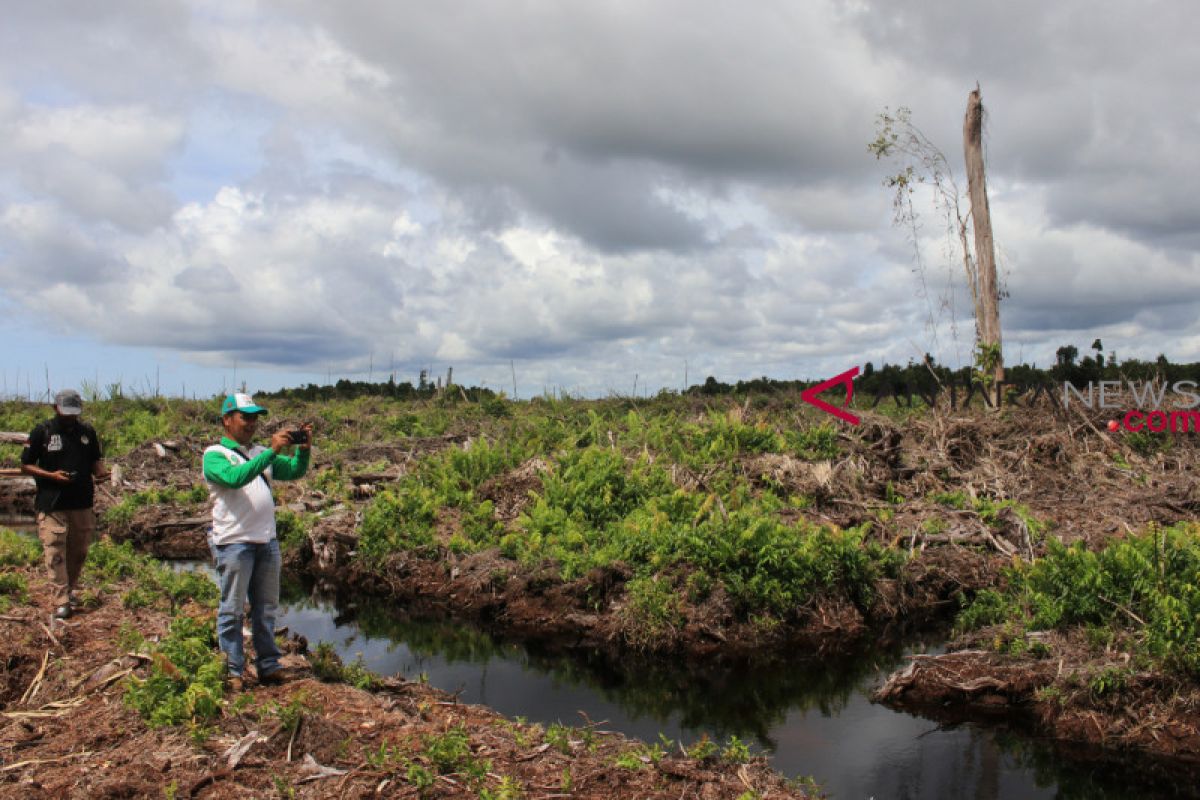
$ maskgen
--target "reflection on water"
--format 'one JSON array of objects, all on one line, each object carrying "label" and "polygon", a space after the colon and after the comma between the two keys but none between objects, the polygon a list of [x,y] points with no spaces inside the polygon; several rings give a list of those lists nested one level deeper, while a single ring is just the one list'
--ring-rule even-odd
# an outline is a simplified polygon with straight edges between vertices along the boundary
[{"label": "reflection on water", "polygon": [[1067,766],[1046,747],[1024,736],[971,726],[941,727],[934,722],[869,703],[870,691],[911,652],[930,652],[924,643],[829,658],[798,657],[787,664],[735,669],[700,669],[676,662],[624,662],[617,665],[595,653],[552,654],[536,648],[503,643],[471,627],[448,623],[409,620],[378,602],[339,609],[330,601],[310,599],[297,585],[286,588],[280,623],[316,642],[327,641],[348,661],[359,657],[371,671],[414,679],[424,673],[433,686],[458,694],[464,702],[486,704],[506,715],[543,723],[583,724],[586,718],[640,739],[657,740],[659,733],[690,743],[704,734],[720,741],[733,734],[769,752],[775,768],[788,775],[813,775],[833,798],[1109,798],[1189,795],[1188,785],[1156,790],[1146,787],[1143,774]]}]

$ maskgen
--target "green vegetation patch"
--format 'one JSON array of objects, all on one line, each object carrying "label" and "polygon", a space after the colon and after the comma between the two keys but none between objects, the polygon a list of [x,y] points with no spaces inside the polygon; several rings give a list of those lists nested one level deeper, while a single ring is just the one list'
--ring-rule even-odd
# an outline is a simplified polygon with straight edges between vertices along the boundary
[{"label": "green vegetation patch", "polygon": [[591,448],[568,455],[545,480],[545,493],[517,523],[517,529],[501,536],[502,553],[529,564],[547,560],[557,563],[563,580],[574,579],[594,568],[624,563],[640,577],[659,576],[663,585],[638,582],[630,584],[643,631],[669,627],[672,615],[652,599],[671,585],[669,575],[687,574],[685,594],[702,596],[719,581],[747,614],[763,609],[786,615],[818,590],[841,588],[856,602],[869,606],[877,578],[895,574],[904,560],[899,552],[864,542],[865,529],[845,531],[797,522],[783,522],[778,513],[782,502],[768,494],[755,499],[743,483],[723,499],[717,495],[689,492],[676,488],[663,467],[644,458],[628,461],[617,451]]},{"label": "green vegetation patch", "polygon": [[122,596],[122,603],[129,608],[135,608],[166,605],[172,613],[185,602],[192,601],[214,609],[220,593],[213,581],[204,573],[196,571],[177,572],[152,558],[136,553],[129,542],[116,545],[102,541],[91,546],[85,566],[85,577],[96,583],[98,593],[108,591],[111,584],[129,580],[132,585]]},{"label": "green vegetation patch", "polygon": [[[768,492],[757,498],[744,480],[729,476],[728,490],[717,492],[685,491],[672,480],[671,464],[644,453],[632,458],[616,447],[593,445],[566,451],[542,476],[543,491],[508,530],[494,522],[490,502],[475,500],[474,490],[484,480],[518,464],[526,451],[480,444],[468,451],[444,454],[395,489],[379,494],[365,511],[359,550],[368,558],[380,558],[398,550],[432,557],[439,551],[435,533],[439,511],[446,506],[458,506],[464,535],[456,535],[447,546],[459,552],[498,545],[502,554],[529,567],[554,563],[562,580],[574,580],[594,569],[623,564],[634,571],[636,579],[655,579],[631,583],[630,633],[645,642],[676,624],[676,613],[657,599],[661,593],[703,597],[719,582],[746,615],[763,611],[785,616],[820,590],[839,590],[865,608],[872,602],[875,580],[897,574],[904,558],[899,552],[865,541],[865,528],[845,531],[780,518],[785,502]],[[743,447],[767,446],[767,440],[743,439],[735,437],[710,440]],[[681,593],[675,582],[686,575],[687,585]]]},{"label": "green vegetation patch", "polygon": [[308,658],[314,674],[319,680],[335,683],[345,683],[367,691],[377,688],[380,684],[379,678],[365,667],[361,654],[350,664],[345,664],[335,651],[332,644],[322,641]]},{"label": "green vegetation patch", "polygon": [[706,424],[687,426],[684,431],[689,449],[700,463],[711,463],[729,460],[741,454],[781,452],[786,448],[785,438],[763,419],[750,424],[745,422],[739,409],[733,409],[725,413],[710,413]]},{"label": "green vegetation patch", "polygon": [[124,527],[130,523],[138,510],[150,506],[178,504],[176,505],[192,506],[205,502],[208,498],[208,490],[202,483],[187,489],[180,489],[169,487],[148,489],[127,495],[118,503],[107,509],[101,516],[101,521],[106,525],[113,527]]},{"label": "green vegetation patch", "polygon": [[202,621],[181,615],[172,621],[166,637],[158,644],[149,648],[152,661],[149,675],[144,679],[131,678],[127,686],[124,702],[139,713],[152,728],[186,723],[201,729],[205,721],[216,717],[220,712],[220,702],[223,695],[222,681],[224,662],[216,647],[215,621],[210,617]]},{"label": "green vegetation patch", "polygon": [[40,543],[36,538],[5,528],[0,528],[0,567],[20,567],[34,565],[40,561],[42,551]]},{"label": "green vegetation patch", "polygon": [[[49,418],[53,415],[52,409],[45,405],[18,401],[1,401],[0,406],[0,430],[27,433],[33,429],[37,424]],[[20,450],[20,445],[14,445],[15,449]]]},{"label": "green vegetation patch", "polygon": [[21,604],[29,602],[28,589],[26,576],[20,573],[7,571],[0,571],[0,612],[7,612],[14,603]]},{"label": "green vegetation patch", "polygon": [[287,508],[278,508],[276,512],[276,534],[281,548],[284,552],[299,548],[307,539],[312,526],[312,519],[309,515],[297,513]]},{"label": "green vegetation patch", "polygon": [[665,639],[684,625],[684,618],[680,596],[671,582],[656,576],[640,576],[627,583],[627,602],[621,613],[623,620],[622,630],[626,639],[632,646],[645,648]]},{"label": "green vegetation patch", "polygon": [[393,552],[413,552],[432,555],[436,552],[434,528],[440,510],[444,508],[463,508],[466,512],[463,526],[470,540],[455,541],[455,550],[468,550],[492,544],[491,537],[494,528],[490,503],[483,507],[475,498],[475,491],[485,480],[513,468],[522,461],[524,451],[519,443],[494,444],[478,439],[470,447],[450,449],[422,461],[414,473],[404,477],[396,486],[377,495],[366,508],[360,534],[360,551],[367,559],[378,560]]},{"label": "green vegetation patch", "polygon": [[1089,551],[1081,541],[1068,547],[1053,539],[1047,542],[1047,555],[1030,563],[1019,562],[1009,569],[1007,589],[982,591],[960,614],[957,623],[960,631],[1003,623],[1032,630],[1088,628],[1090,638],[1111,639],[1111,632],[1130,632],[1141,655],[1171,670],[1200,677],[1200,528],[1190,522],[1164,529],[1153,527],[1138,535],[1112,540],[1100,551]]}]

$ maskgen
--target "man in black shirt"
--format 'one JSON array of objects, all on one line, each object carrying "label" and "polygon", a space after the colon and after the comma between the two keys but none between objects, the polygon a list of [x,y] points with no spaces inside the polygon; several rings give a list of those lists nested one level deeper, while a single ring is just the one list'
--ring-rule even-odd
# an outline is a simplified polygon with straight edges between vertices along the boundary
[{"label": "man in black shirt", "polygon": [[95,530],[93,478],[104,475],[101,446],[94,428],[81,420],[82,399],[76,391],[68,389],[59,392],[55,398],[55,417],[36,426],[30,434],[21,458],[23,472],[34,477],[37,487],[35,506],[39,536],[44,548],[45,560],[56,588],[54,617],[65,620],[73,609],[75,589]]}]

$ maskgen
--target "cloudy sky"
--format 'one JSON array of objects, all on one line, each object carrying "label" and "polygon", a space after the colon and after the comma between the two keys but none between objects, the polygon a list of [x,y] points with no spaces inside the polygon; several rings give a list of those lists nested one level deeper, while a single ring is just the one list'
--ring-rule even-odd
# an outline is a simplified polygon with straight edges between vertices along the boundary
[{"label": "cloudy sky", "polygon": [[948,158],[963,185],[961,130],[968,92],[979,82],[988,114],[986,138],[993,223],[1008,297],[1001,306],[1007,359],[1046,365],[1063,343],[1086,348],[1096,337],[1119,355],[1200,361],[1200,183],[1197,16],[1184,0],[964,3],[959,0],[564,1],[432,3],[388,0],[0,1],[0,375],[0,393],[24,395],[67,384],[208,395],[245,381],[251,390],[341,378],[414,380],[422,365],[472,383],[530,396],[550,389],[593,395],[674,388],[705,378],[823,378],[868,361],[905,362],[926,352],[955,367],[968,361],[973,330],[958,257],[930,197],[920,194],[919,262],[909,232],[895,226],[884,175],[897,168],[868,153],[880,111],[901,106]]}]

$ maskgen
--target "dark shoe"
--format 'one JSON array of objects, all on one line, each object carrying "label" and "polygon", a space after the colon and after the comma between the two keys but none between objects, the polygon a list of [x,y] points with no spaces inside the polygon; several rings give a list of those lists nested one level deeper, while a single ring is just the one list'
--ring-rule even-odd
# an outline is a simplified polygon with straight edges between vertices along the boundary
[{"label": "dark shoe", "polygon": [[289,673],[287,669],[281,667],[269,673],[259,676],[258,680],[259,684],[264,686],[281,685],[291,680],[294,677]]},{"label": "dark shoe", "polygon": [[55,619],[64,620],[70,617],[72,612],[71,606],[68,603],[67,605],[63,605],[56,608],[53,615]]},{"label": "dark shoe", "polygon": [[230,692],[235,693],[241,693],[244,689],[244,685],[243,678],[239,676],[230,676],[227,680],[227,685]]}]

